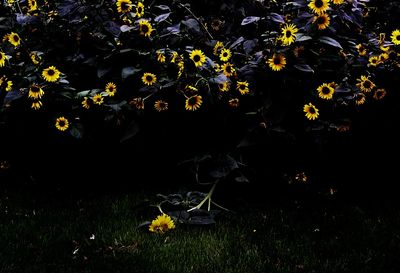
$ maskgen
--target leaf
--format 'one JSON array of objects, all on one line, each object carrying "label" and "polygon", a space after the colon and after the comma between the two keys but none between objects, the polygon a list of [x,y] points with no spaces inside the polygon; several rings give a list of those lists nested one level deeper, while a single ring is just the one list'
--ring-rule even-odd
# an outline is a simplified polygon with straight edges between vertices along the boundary
[{"label": "leaf", "polygon": [[342,47],[339,42],[332,38],[327,36],[323,36],[318,39],[321,43],[324,43],[332,46],[335,47],[342,49]]},{"label": "leaf", "polygon": [[140,128],[137,122],[133,121],[129,126],[126,132],[122,137],[120,140],[121,143],[126,141],[137,135],[138,131],[139,133]]},{"label": "leaf", "polygon": [[244,18],[241,24],[242,26],[257,22],[260,20],[260,17],[254,16],[251,16]]},{"label": "leaf", "polygon": [[159,23],[166,20],[170,16],[171,12],[164,14],[162,14],[154,18],[154,21],[158,23]]},{"label": "leaf", "polygon": [[105,21],[103,25],[106,30],[115,37],[119,37],[119,36],[121,32],[121,27],[116,23],[112,21]]},{"label": "leaf", "polygon": [[193,31],[199,33],[201,32],[200,27],[200,26],[197,20],[190,18],[190,19],[182,21],[182,25],[183,23],[188,29]]},{"label": "leaf", "polygon": [[136,27],[126,25],[122,25],[120,28],[121,32],[126,32],[131,30],[135,28]]},{"label": "leaf", "polygon": [[243,44],[243,48],[246,54],[250,54],[256,46],[258,42],[258,39],[254,39],[252,40],[246,40]]},{"label": "leaf", "polygon": [[167,27],[167,31],[171,34],[176,34],[180,33],[180,23],[173,25],[169,27]]},{"label": "leaf", "polygon": [[303,72],[307,72],[314,73],[314,71],[309,65],[305,64],[297,64],[293,66],[295,67],[295,68]]},{"label": "leaf", "polygon": [[73,126],[72,128],[71,126],[70,132],[69,130],[70,135],[77,139],[81,139],[82,137],[82,128],[78,128],[78,126]]},{"label": "leaf", "polygon": [[166,5],[159,5],[155,6],[155,7],[160,9],[164,11],[170,11],[170,7]]},{"label": "leaf", "polygon": [[231,44],[229,48],[232,49],[236,47],[244,41],[244,37],[239,37],[241,38],[238,38],[235,42]]},{"label": "leaf", "polygon": [[275,13],[270,13],[269,18],[273,21],[279,23],[285,23],[283,16],[279,14]]},{"label": "leaf", "polygon": [[143,69],[132,67],[125,67],[124,69],[123,67],[121,74],[121,78],[124,80],[130,76],[134,75],[142,70]]},{"label": "leaf", "polygon": [[111,67],[100,66],[97,70],[97,76],[98,78],[102,78],[104,76],[109,72],[111,71]]},{"label": "leaf", "polygon": [[223,74],[220,74],[216,77],[212,78],[211,77],[209,81],[210,83],[221,84],[230,80]]},{"label": "leaf", "polygon": [[213,160],[213,166],[215,166],[213,170],[211,170],[209,174],[214,178],[220,178],[225,177],[229,174],[234,170],[239,168],[238,164],[237,164],[236,160],[229,156],[221,156]]},{"label": "leaf", "polygon": [[313,39],[312,38],[311,36],[306,35],[302,33],[297,33],[296,38],[296,42],[303,42],[309,40]]}]

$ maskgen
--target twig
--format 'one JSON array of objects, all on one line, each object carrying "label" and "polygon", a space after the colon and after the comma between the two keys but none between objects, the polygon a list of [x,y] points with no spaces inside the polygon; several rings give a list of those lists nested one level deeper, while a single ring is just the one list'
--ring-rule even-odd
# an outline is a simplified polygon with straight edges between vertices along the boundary
[{"label": "twig", "polygon": [[180,3],[179,4],[179,5],[189,12],[194,18],[203,28],[206,32],[208,34],[209,38],[213,40],[214,39],[213,37],[206,27],[196,15],[188,8],[184,5]]}]

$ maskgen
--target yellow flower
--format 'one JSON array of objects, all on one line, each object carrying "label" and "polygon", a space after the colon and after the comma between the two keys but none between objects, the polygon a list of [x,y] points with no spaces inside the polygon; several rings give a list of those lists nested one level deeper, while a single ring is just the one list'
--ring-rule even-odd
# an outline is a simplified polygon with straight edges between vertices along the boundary
[{"label": "yellow flower", "polygon": [[308,6],[314,13],[319,14],[325,13],[328,10],[329,6],[329,0],[311,0],[311,1],[308,5]]},{"label": "yellow flower", "polygon": [[400,30],[398,29],[394,30],[391,34],[391,38],[392,42],[396,45],[400,45]]},{"label": "yellow flower", "polygon": [[228,101],[229,106],[233,108],[237,108],[239,106],[240,102],[238,98],[233,98]]},{"label": "yellow flower", "polygon": [[385,89],[381,88],[382,89],[377,89],[374,93],[373,97],[375,100],[379,100],[383,99],[386,95],[387,93]]},{"label": "yellow flower", "polygon": [[82,104],[82,107],[86,109],[90,109],[91,103],[90,99],[88,97],[84,97],[84,98],[81,104]]},{"label": "yellow flower", "polygon": [[344,3],[345,0],[332,0],[332,3],[336,5],[340,5]]},{"label": "yellow flower", "polygon": [[229,63],[224,63],[221,68],[222,71],[225,76],[229,77],[234,75],[236,70],[235,69],[233,65]]},{"label": "yellow flower", "polygon": [[305,111],[305,116],[310,120],[314,120],[318,118],[319,114],[319,110],[311,103],[304,105],[303,110],[304,113]]},{"label": "yellow flower", "polygon": [[5,53],[0,51],[0,67],[4,67],[5,66],[5,62],[7,59],[7,55],[6,57]]},{"label": "yellow flower", "polygon": [[367,51],[364,45],[360,44],[358,44],[357,46],[356,44],[356,48],[357,50],[359,55],[362,56],[366,56],[367,52]]},{"label": "yellow flower", "polygon": [[100,105],[104,103],[104,99],[102,95],[100,94],[96,94],[95,96],[94,94],[93,100],[92,98],[94,104]]},{"label": "yellow flower", "polygon": [[7,5],[10,6],[14,4],[15,0],[6,0]]},{"label": "yellow flower", "polygon": [[183,57],[182,57],[178,64],[179,71],[178,72],[178,80],[182,75],[184,71],[185,65],[185,64],[183,60]]},{"label": "yellow flower", "polygon": [[194,111],[199,109],[202,104],[202,97],[199,95],[193,95],[193,96],[186,98],[185,107],[186,110],[190,111]]},{"label": "yellow flower", "polygon": [[218,84],[219,89],[221,92],[225,92],[229,91],[230,87],[230,82],[226,81]]},{"label": "yellow flower", "polygon": [[319,97],[323,99],[330,100],[333,98],[334,90],[335,89],[328,84],[324,83],[325,84],[320,85],[317,89]]},{"label": "yellow flower", "polygon": [[128,103],[133,106],[137,109],[140,110],[144,109],[144,102],[143,98],[139,97],[135,97],[137,98],[134,98]]},{"label": "yellow flower", "polygon": [[166,101],[162,100],[157,100],[154,105],[155,110],[159,112],[168,110],[168,103]]},{"label": "yellow flower", "polygon": [[31,108],[35,110],[39,110],[42,106],[42,102],[39,100],[34,100],[31,105]]},{"label": "yellow flower", "polygon": [[213,50],[213,54],[216,56],[219,56],[220,55],[220,51],[225,48],[224,47],[224,46],[222,42],[218,41],[217,41],[215,45]]},{"label": "yellow flower", "polygon": [[380,60],[378,56],[371,56],[369,59],[369,66],[376,66],[380,64]]},{"label": "yellow flower", "polygon": [[205,54],[200,50],[199,50],[195,49],[197,50],[192,50],[192,52],[190,54],[190,58],[194,63],[196,67],[202,67],[206,60]]},{"label": "yellow flower", "polygon": [[358,83],[356,85],[361,91],[366,92],[370,92],[375,88],[375,84],[370,80],[369,81],[369,77],[363,75],[360,79],[357,79]]},{"label": "yellow flower", "polygon": [[389,53],[390,47],[391,46],[380,46],[380,48],[382,51],[387,53],[388,51]]},{"label": "yellow flower", "polygon": [[34,99],[41,99],[44,94],[44,92],[40,86],[35,84],[33,84],[29,89],[28,97]]},{"label": "yellow flower", "polygon": [[139,21],[139,28],[140,34],[146,37],[150,37],[151,34],[154,30],[152,26],[149,22],[149,21],[143,19]]},{"label": "yellow flower", "polygon": [[0,88],[4,88],[6,92],[8,92],[12,90],[13,83],[12,81],[7,79],[7,77],[3,76],[0,79]]},{"label": "yellow flower", "polygon": [[161,63],[165,63],[166,59],[166,57],[162,51],[158,51],[156,52],[157,56],[157,60]]},{"label": "yellow flower", "polygon": [[13,32],[11,32],[11,33],[7,35],[8,41],[9,42],[16,47],[20,45],[21,41],[21,40],[18,34]]},{"label": "yellow flower", "polygon": [[150,85],[148,86],[155,84],[157,82],[157,78],[155,74],[149,73],[144,73],[141,79],[142,79],[142,82],[146,85]]},{"label": "yellow flower", "polygon": [[237,83],[237,87],[236,88],[240,93],[242,95],[248,94],[249,92],[249,83],[246,81],[242,82],[238,81]]},{"label": "yellow flower", "polygon": [[115,95],[117,91],[117,87],[115,83],[111,82],[110,82],[106,84],[105,89],[106,93],[111,97]]},{"label": "yellow flower", "polygon": [[198,92],[198,88],[195,87],[191,85],[186,85],[185,87],[185,91],[190,93],[194,93]]},{"label": "yellow flower", "polygon": [[36,0],[28,0],[29,11],[31,11],[29,12],[37,10],[37,4]]},{"label": "yellow flower", "polygon": [[323,13],[316,16],[314,18],[313,23],[316,23],[319,30],[323,30],[327,28],[330,24],[330,18],[327,14]]},{"label": "yellow flower", "polygon": [[175,228],[175,226],[174,222],[171,218],[171,217],[165,214],[161,214],[163,215],[159,215],[155,220],[153,220],[149,227],[149,231],[152,232],[156,233],[163,234],[168,231]]},{"label": "yellow flower", "polygon": [[60,75],[60,71],[54,66],[51,66],[43,70],[42,75],[42,76],[46,81],[51,82],[55,82],[59,79]]},{"label": "yellow flower", "polygon": [[296,34],[298,31],[297,27],[293,24],[286,24],[282,29],[282,35],[280,38],[281,42],[282,40],[283,45],[289,45],[296,41]]},{"label": "yellow flower", "polygon": [[355,98],[355,102],[357,105],[361,105],[365,103],[366,99],[366,97],[364,93],[357,93],[356,95],[355,93],[354,100]]},{"label": "yellow flower", "polygon": [[131,11],[132,9],[132,2],[129,0],[117,0],[116,4],[117,8],[117,11],[120,13],[126,13]]},{"label": "yellow flower", "polygon": [[283,69],[285,67],[286,63],[286,59],[284,55],[280,54],[274,54],[272,58],[268,59],[267,63],[268,63],[270,68],[274,71],[279,71]]},{"label": "yellow flower", "polygon": [[226,62],[231,58],[232,54],[230,50],[228,49],[222,49],[220,54],[219,56],[221,61]]},{"label": "yellow flower", "polygon": [[55,125],[58,130],[63,131],[67,130],[69,126],[69,120],[62,116],[56,119],[56,121]]},{"label": "yellow flower", "polygon": [[176,62],[179,57],[179,56],[178,52],[174,51],[172,54],[171,61],[169,62],[173,63],[177,63]]},{"label": "yellow flower", "polygon": [[387,61],[389,58],[389,54],[387,53],[381,53],[379,56],[379,62],[382,62],[380,63]]},{"label": "yellow flower", "polygon": [[142,2],[138,2],[136,8],[135,18],[136,17],[141,18],[144,14],[144,10],[145,10],[144,6]]},{"label": "yellow flower", "polygon": [[33,63],[34,64],[36,65],[40,63],[41,59],[41,57],[36,53],[38,52],[32,52],[29,54],[31,59]]}]

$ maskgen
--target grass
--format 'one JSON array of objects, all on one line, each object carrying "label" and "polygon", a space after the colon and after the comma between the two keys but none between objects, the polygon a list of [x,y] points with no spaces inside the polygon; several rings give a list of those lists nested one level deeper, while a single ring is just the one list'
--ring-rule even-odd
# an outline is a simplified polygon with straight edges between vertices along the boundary
[{"label": "grass", "polygon": [[82,200],[72,198],[47,200],[22,194],[2,194],[0,201],[0,272],[55,272],[59,273],[70,272],[175,272],[179,273],[210,272],[344,272],[399,272],[398,258],[400,253],[400,211],[395,207],[358,206],[339,202],[289,202],[256,208],[252,206],[241,209],[235,214],[222,214],[213,227],[195,227],[181,226],[163,236],[152,234],[136,228],[143,221],[150,220],[156,214],[137,205],[149,196],[142,193],[134,195],[96,196]]}]

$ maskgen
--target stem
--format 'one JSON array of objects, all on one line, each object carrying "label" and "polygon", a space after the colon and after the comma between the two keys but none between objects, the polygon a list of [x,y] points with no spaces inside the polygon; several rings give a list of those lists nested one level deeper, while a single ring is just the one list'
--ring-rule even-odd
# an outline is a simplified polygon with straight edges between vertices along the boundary
[{"label": "stem", "polygon": [[204,199],[196,206],[188,210],[188,212],[192,211],[196,209],[200,209],[204,204],[207,200],[208,202],[208,211],[210,211],[211,202],[212,202],[211,198],[218,182],[220,180],[217,180],[214,184],[210,191]]},{"label": "stem", "polygon": [[194,13],[188,8],[184,5],[180,3],[179,4],[179,5],[189,12],[194,18],[203,28],[206,32],[208,34],[209,38],[213,40],[214,39],[213,37],[206,27]]}]

